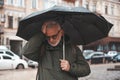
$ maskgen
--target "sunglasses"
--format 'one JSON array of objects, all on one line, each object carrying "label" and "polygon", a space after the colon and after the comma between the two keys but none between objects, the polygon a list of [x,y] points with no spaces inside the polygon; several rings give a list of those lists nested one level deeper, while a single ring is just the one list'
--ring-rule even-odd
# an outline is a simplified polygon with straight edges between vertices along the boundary
[{"label": "sunglasses", "polygon": [[60,29],[57,34],[50,36],[46,36],[46,39],[49,40],[52,38],[52,39],[56,39],[60,31]]}]

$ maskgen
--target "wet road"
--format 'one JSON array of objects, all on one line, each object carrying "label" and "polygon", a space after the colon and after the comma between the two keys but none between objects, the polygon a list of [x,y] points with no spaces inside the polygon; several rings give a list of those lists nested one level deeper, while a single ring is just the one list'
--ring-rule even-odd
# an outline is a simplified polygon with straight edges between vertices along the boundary
[{"label": "wet road", "polygon": [[78,79],[81,80],[120,80],[120,71],[107,71],[108,68],[114,68],[115,65],[120,65],[120,63],[115,64],[117,63],[114,64],[112,63],[109,64],[105,64],[93,65],[89,66],[91,67],[91,74],[89,76],[81,78]]},{"label": "wet road", "polygon": [[[91,69],[91,71],[92,71],[90,75],[86,77],[79,78],[79,80],[120,80],[120,71],[107,71],[107,68],[112,68],[116,65],[120,65],[120,63],[114,63],[116,64],[111,63],[109,64],[104,64],[90,65]],[[36,75],[37,71],[37,69],[33,69],[29,68],[30,69],[22,70],[12,70],[0,71],[0,80],[35,80]]]}]

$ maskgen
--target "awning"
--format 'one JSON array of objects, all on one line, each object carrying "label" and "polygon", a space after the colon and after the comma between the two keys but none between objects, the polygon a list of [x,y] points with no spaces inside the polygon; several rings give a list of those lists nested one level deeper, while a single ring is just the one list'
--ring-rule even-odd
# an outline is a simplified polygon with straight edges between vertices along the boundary
[{"label": "awning", "polygon": [[87,45],[84,45],[88,47],[88,46],[92,46],[99,45],[99,44],[103,45],[107,44],[111,42],[120,42],[120,38],[116,37],[106,37],[108,38],[104,38],[100,40],[94,42]]},{"label": "awning", "polygon": [[15,36],[9,36],[9,38],[8,36],[9,40],[16,40],[23,41],[23,39],[19,37]]}]

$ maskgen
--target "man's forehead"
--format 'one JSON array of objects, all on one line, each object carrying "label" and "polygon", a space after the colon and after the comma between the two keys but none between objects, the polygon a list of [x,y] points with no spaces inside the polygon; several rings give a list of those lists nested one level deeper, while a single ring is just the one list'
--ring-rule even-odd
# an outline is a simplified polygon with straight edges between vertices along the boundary
[{"label": "man's forehead", "polygon": [[46,31],[47,34],[53,33],[56,34],[60,29],[57,27],[53,27],[51,28],[47,28]]},{"label": "man's forehead", "polygon": [[54,29],[59,30],[60,28],[60,26],[58,25],[53,25],[50,27],[45,28],[48,29]]},{"label": "man's forehead", "polygon": [[46,22],[42,25],[49,27],[56,25],[60,26],[58,22],[54,21],[48,21]]}]

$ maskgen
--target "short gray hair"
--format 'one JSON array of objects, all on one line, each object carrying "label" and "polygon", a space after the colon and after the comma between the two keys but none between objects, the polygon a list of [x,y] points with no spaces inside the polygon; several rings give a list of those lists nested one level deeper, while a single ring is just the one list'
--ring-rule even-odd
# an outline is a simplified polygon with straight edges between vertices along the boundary
[{"label": "short gray hair", "polygon": [[47,28],[51,28],[56,25],[57,27],[58,25],[61,30],[60,24],[58,22],[54,21],[48,21],[44,23],[42,27],[42,30],[45,26]]}]

